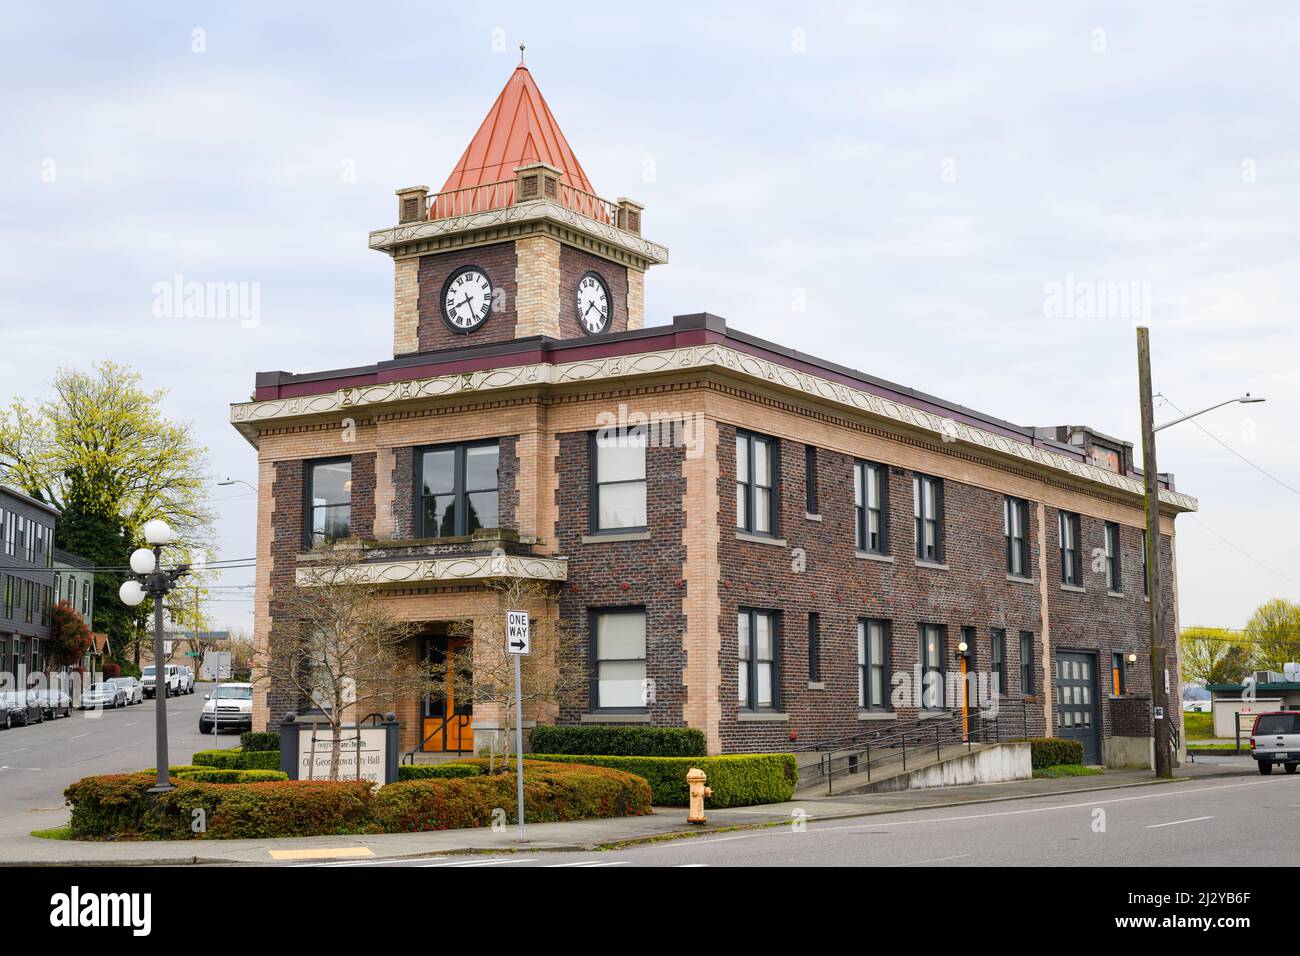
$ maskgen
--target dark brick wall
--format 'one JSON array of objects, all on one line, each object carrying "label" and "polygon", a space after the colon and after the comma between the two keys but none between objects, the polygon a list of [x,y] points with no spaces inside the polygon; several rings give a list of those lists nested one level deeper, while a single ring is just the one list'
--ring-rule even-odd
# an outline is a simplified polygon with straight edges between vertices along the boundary
[{"label": "dark brick wall", "polygon": [[370,539],[374,538],[376,459],[375,453],[352,455],[351,496],[352,535],[357,538]]},{"label": "dark brick wall", "polygon": [[302,461],[282,461],[275,463],[273,494],[275,505],[271,516],[272,528],[270,587],[271,630],[269,640],[271,680],[266,690],[270,726],[278,726],[286,713],[298,711],[297,693],[278,673],[292,652],[291,638],[287,635],[291,624],[287,616],[284,603],[294,587],[297,558],[303,547],[304,466]]},{"label": "dark brick wall", "polygon": [[[686,622],[681,608],[686,586],[682,580],[685,481],[682,475],[683,447],[648,447],[646,453],[647,485],[647,510],[651,540],[584,544],[581,538],[589,533],[589,470],[588,432],[560,434],[557,533],[560,553],[568,556],[569,582],[560,594],[561,615],[581,638],[581,652],[572,655],[564,664],[591,679],[587,651],[590,645],[588,609],[625,606],[644,606],[646,611],[647,651],[647,677],[654,681],[655,698],[647,707],[653,724],[664,726],[682,726],[685,690],[681,679],[686,656],[682,645]],[[589,709],[586,695],[579,701],[567,702],[561,707],[560,722],[573,723]]]},{"label": "dark brick wall", "polygon": [[612,312],[609,332],[621,332],[627,330],[627,268],[578,249],[562,244],[560,250],[560,325],[562,338],[581,338],[588,334],[579,319],[576,301],[577,282],[586,271],[595,271],[605,282],[610,293]]},{"label": "dark brick wall", "polygon": [[[856,558],[853,533],[853,458],[820,448],[817,461],[821,522],[805,518],[805,445],[785,440],[778,444],[779,531],[786,546],[737,540],[735,530],[735,428],[723,425],[719,430],[721,698],[723,703],[722,740],[724,752],[775,750],[789,745],[792,733],[800,743],[904,725],[917,717],[916,706],[898,707],[898,722],[870,722],[858,720],[857,621],[866,616],[891,621],[891,672],[912,672],[919,659],[919,623],[947,625],[946,667],[959,667],[953,655],[963,626],[976,628],[975,668],[988,668],[992,627],[1007,629],[1006,695],[1020,710],[1018,631],[1041,632],[1040,601],[1038,585],[1006,580],[1001,494],[952,482],[945,483],[945,553],[949,571],[916,566],[914,549],[911,471],[890,469],[888,487],[889,563]],[[780,663],[781,712],[790,715],[787,723],[738,721],[737,610],[747,606],[783,611]],[[809,688],[807,642],[808,612],[820,613],[822,689]],[[1031,697],[1028,709],[1032,732],[1042,732],[1041,706]],[[1031,526],[1029,540],[1031,566],[1036,566],[1038,541]],[[1036,687],[1043,677],[1036,666]],[[795,570],[802,555],[803,571]]]},{"label": "dark brick wall", "polygon": [[[516,248],[513,240],[504,243],[420,257],[418,277],[418,344],[421,351],[443,349],[510,340],[515,338],[517,285],[516,280]],[[442,319],[442,287],[448,276],[457,269],[467,265],[476,265],[483,269],[492,283],[494,292],[493,310],[482,326],[468,334],[454,332]]]},{"label": "dark brick wall", "polygon": [[[1053,663],[1059,650],[1096,652],[1100,679],[1099,700],[1111,696],[1110,663],[1112,652],[1137,653],[1138,663],[1125,671],[1126,695],[1143,698],[1143,706],[1149,710],[1151,689],[1147,633],[1149,608],[1142,586],[1142,530],[1121,525],[1120,532],[1122,597],[1109,594],[1104,567],[1104,519],[1080,515],[1080,552],[1083,592],[1062,589],[1058,509],[1045,507],[1049,603]],[[1161,535],[1161,555],[1164,587],[1166,648],[1175,647],[1171,538]],[[1173,653],[1166,654],[1171,679],[1169,700],[1175,708],[1182,695]],[[1121,733],[1112,727],[1113,708],[1100,706],[1103,737]]]},{"label": "dark brick wall", "polygon": [[1112,736],[1150,736],[1152,732],[1152,715],[1150,698],[1146,696],[1110,697],[1107,702],[1109,713],[1109,725]]},{"label": "dark brick wall", "polygon": [[501,436],[499,443],[499,455],[498,476],[499,498],[498,504],[499,520],[499,527],[517,531],[517,513],[519,497],[518,478],[517,435]]}]

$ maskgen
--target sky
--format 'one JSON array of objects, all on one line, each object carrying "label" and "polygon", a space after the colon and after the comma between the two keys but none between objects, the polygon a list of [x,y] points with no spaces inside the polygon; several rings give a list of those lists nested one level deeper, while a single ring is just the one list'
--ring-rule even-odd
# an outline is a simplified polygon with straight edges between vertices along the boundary
[{"label": "sky", "polygon": [[[1300,601],[1300,376],[1300,82],[1300,10],[1286,3],[974,3],[517,4],[145,3],[4,5],[0,38],[0,403],[45,395],[56,368],[110,359],[135,366],[208,450],[221,559],[253,557],[255,498],[245,486],[215,487],[225,477],[256,482],[255,450],[228,425],[229,403],[248,399],[257,370],[315,371],[392,357],[392,260],[367,248],[367,231],[395,224],[397,187],[442,184],[526,47],[527,64],[599,194],[644,202],[644,235],[669,247],[672,261],[646,275],[646,324],[709,310],[735,328],[1027,425],[1084,424],[1139,444],[1134,324],[1150,324],[1159,421],[1251,391],[1268,402],[1227,407],[1160,433],[1159,464],[1201,508],[1177,521],[1180,624],[1241,628],[1257,604],[1276,596]],[[256,318],[159,316],[156,299],[178,277],[257,290]],[[227,573],[209,605],[213,624],[251,631],[251,571]]]}]

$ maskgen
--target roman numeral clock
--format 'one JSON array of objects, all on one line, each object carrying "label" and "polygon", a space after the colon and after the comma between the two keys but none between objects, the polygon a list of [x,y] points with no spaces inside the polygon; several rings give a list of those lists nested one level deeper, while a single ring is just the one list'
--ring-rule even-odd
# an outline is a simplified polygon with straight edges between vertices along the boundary
[{"label": "roman numeral clock", "polygon": [[611,316],[611,298],[608,287],[599,274],[593,271],[586,271],[578,282],[576,290],[576,301],[579,320],[584,330],[589,334],[599,334],[608,330]]},{"label": "roman numeral clock", "polygon": [[471,265],[460,268],[451,274],[444,285],[442,297],[442,316],[447,325],[455,332],[470,333],[482,326],[491,312],[493,297],[493,286],[485,271],[477,266]]}]

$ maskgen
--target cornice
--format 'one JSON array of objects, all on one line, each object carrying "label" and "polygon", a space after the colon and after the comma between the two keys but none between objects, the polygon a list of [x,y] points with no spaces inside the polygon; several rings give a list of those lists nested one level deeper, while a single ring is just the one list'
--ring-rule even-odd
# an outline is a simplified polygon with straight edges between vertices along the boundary
[{"label": "cornice", "polygon": [[[490,554],[414,560],[370,561],[348,565],[339,571],[339,582],[381,586],[417,586],[424,583],[480,581],[498,578],[520,578],[561,582],[567,580],[567,559]],[[301,587],[319,586],[322,573],[330,573],[308,566],[296,570],[296,584]]]},{"label": "cornice", "polygon": [[[1144,492],[1141,482],[1055,452],[860,389],[716,343],[557,364],[541,363],[338,389],[334,393],[233,404],[230,421],[254,444],[259,427],[278,425],[289,419],[345,413],[372,413],[377,406],[488,393],[523,387],[583,385],[669,373],[720,371],[749,382],[762,384],[831,404],[836,407],[927,433],[945,444],[973,448],[1140,497]],[[1167,489],[1160,491],[1160,502],[1177,511],[1197,511],[1197,501],[1190,496]]]}]

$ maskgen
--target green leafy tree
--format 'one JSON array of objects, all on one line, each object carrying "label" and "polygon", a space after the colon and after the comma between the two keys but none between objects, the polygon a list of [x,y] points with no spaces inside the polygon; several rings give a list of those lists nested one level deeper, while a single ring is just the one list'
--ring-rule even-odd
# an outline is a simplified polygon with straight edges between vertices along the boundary
[{"label": "green leafy tree", "polygon": [[[61,369],[55,375],[51,397],[34,404],[18,399],[0,417],[0,479],[55,507],[60,513],[55,544],[107,568],[124,567],[146,521],[161,516],[176,530],[177,547],[169,549],[169,558],[198,564],[209,554],[213,538],[213,515],[208,506],[206,450],[194,442],[190,424],[169,419],[163,411],[166,390],[146,391],[135,369],[103,361],[88,371]],[[138,609],[126,609],[116,598],[124,572],[97,571],[93,629],[107,633],[120,659],[133,650],[137,658],[153,603],[147,599]],[[181,615],[179,599],[173,611]]]},{"label": "green leafy tree", "polygon": [[1251,669],[1252,659],[1252,646],[1230,631],[1221,628],[1191,627],[1183,630],[1180,634],[1182,671],[1185,682],[1199,685],[1239,683]]},{"label": "green leafy tree", "polygon": [[1260,669],[1282,671],[1284,663],[1300,661],[1300,606],[1283,599],[1273,599],[1258,607],[1246,625],[1246,635],[1255,645],[1255,664]]}]

